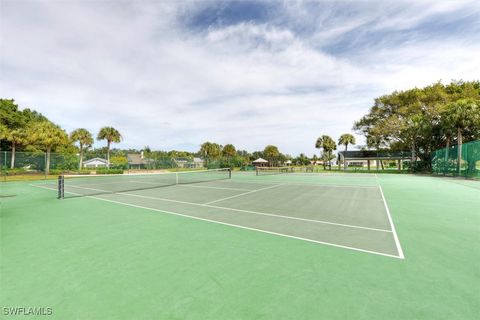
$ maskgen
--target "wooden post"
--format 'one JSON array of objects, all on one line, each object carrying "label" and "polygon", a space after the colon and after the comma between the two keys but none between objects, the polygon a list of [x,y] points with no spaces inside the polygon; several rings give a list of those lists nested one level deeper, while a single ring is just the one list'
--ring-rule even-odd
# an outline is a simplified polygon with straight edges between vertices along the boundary
[{"label": "wooden post", "polygon": [[368,171],[370,171],[370,160],[368,159],[367,161]]}]

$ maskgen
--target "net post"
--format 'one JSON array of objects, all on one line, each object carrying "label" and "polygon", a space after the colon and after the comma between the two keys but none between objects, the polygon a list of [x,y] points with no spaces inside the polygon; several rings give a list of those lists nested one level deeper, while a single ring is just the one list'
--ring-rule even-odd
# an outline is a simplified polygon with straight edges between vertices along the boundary
[{"label": "net post", "polygon": [[232,175],[232,169],[230,168],[228,168],[229,175],[229,179],[231,179]]},{"label": "net post", "polygon": [[63,199],[64,197],[64,176],[60,175],[59,177],[58,175],[58,194],[57,199]]},{"label": "net post", "polygon": [[256,176],[260,175],[259,174],[259,169],[258,168],[260,167],[256,166],[255,168],[256,172]]}]

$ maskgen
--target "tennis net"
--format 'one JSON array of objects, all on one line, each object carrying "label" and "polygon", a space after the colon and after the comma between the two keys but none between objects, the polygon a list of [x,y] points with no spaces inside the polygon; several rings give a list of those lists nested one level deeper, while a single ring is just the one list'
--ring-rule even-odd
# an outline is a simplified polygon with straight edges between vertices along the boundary
[{"label": "tennis net", "polygon": [[90,176],[69,176],[65,175],[58,178],[58,198],[86,196],[115,193],[148,189],[152,189],[183,184],[189,184],[206,182],[227,179],[231,179],[231,170],[227,168],[192,171],[161,173],[139,174],[102,175]]},{"label": "tennis net", "polygon": [[256,170],[256,174],[257,176],[264,175],[283,174],[288,173],[293,173],[293,167],[288,167],[284,166],[286,167],[257,167]]}]

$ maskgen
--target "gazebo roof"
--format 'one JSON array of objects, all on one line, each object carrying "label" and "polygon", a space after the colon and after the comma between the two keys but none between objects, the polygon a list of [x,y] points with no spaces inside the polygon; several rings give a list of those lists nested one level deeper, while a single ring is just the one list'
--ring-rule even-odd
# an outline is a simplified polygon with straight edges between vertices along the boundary
[{"label": "gazebo roof", "polygon": [[255,160],[251,163],[268,163],[268,161],[262,158],[259,158]]}]

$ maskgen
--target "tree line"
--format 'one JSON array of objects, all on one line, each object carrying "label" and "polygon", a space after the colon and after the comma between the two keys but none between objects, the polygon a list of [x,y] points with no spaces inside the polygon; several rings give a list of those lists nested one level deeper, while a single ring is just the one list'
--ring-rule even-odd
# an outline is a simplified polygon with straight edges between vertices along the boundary
[{"label": "tree line", "polygon": [[[126,150],[112,149],[112,144],[121,142],[123,138],[119,130],[108,126],[100,128],[96,136],[96,140],[108,142],[106,147],[93,150],[94,135],[85,128],[79,128],[74,130],[69,134],[59,126],[48,119],[43,115],[28,108],[21,110],[13,99],[0,99],[0,150],[11,150],[10,168],[15,168],[15,158],[18,151],[36,152],[40,151],[46,154],[45,170],[47,174],[50,168],[51,156],[53,152],[64,154],[79,154],[78,169],[81,171],[85,157],[103,157],[106,153],[107,159],[107,164],[122,165],[127,165],[126,153],[138,153],[138,150]],[[309,164],[310,160],[303,153],[295,158],[287,154],[282,154],[276,146],[268,145],[262,150],[251,153],[245,150],[237,150],[235,146],[231,144],[222,145],[212,142],[204,142],[197,152],[175,151],[153,151],[147,146],[142,149],[147,157],[158,159],[165,158],[169,159],[201,157],[210,165],[238,167],[248,165],[257,158],[263,158],[267,160],[273,165],[278,165],[288,160],[296,164]],[[112,151],[114,156],[111,158]]]},{"label": "tree line", "polygon": [[[62,152],[76,152],[75,148],[72,148],[74,143],[79,142],[80,162],[79,171],[82,167],[84,151],[92,146],[93,142],[93,136],[88,130],[81,128],[74,130],[69,135],[59,126],[55,124],[39,113],[28,108],[21,111],[12,99],[0,99],[0,148],[5,149],[7,144],[10,144],[11,154],[10,164],[12,169],[15,167],[15,158],[16,152],[19,148],[23,148],[27,151],[42,151],[46,153],[46,159],[45,170],[48,175],[50,167],[51,154],[53,151]],[[97,140],[107,140],[107,163],[110,163],[110,147],[112,142],[120,142],[122,138],[118,130],[112,127],[102,127],[97,134]]]},{"label": "tree line", "polygon": [[[429,169],[431,153],[437,149],[448,148],[455,143],[460,146],[465,142],[480,139],[480,81],[454,81],[445,85],[440,82],[424,87],[395,92],[376,98],[368,113],[355,123],[353,129],[366,137],[368,147],[377,149],[387,149],[395,151],[411,151],[413,163],[417,157],[421,160],[418,165],[423,169]],[[458,160],[461,159],[461,148],[459,148]],[[461,161],[457,161],[458,166]]]},{"label": "tree line", "polygon": [[[445,85],[440,82],[421,88],[398,91],[378,97],[366,115],[354,123],[353,131],[366,137],[366,149],[397,151],[410,151],[412,155],[412,163],[420,159],[419,166],[429,170],[431,152],[441,148],[448,148],[453,145],[480,139],[480,81],[453,81]],[[122,141],[122,136],[118,130],[108,126],[101,128],[97,134],[95,139],[107,141],[107,146],[103,149],[91,150],[95,138],[87,129],[79,128],[69,134],[64,130],[41,114],[28,108],[21,110],[13,99],[0,99],[0,150],[11,150],[10,166],[15,167],[15,154],[17,150],[32,151],[42,151],[46,153],[46,171],[50,166],[50,157],[52,152],[71,154],[79,153],[79,169],[81,169],[86,152],[90,156],[107,154],[107,164],[112,163],[110,155],[112,144]],[[257,158],[265,158],[271,165],[278,166],[289,160],[295,165],[307,165],[320,159],[325,169],[327,165],[331,168],[331,161],[336,157],[334,153],[340,144],[346,152],[349,145],[356,145],[355,137],[349,133],[345,133],[336,141],[328,135],[322,135],[315,140],[315,147],[321,151],[319,156],[308,157],[303,153],[296,157],[281,153],[276,145],[268,145],[262,150],[250,153],[244,150],[237,150],[233,144],[220,145],[214,142],[205,141],[197,152],[175,151],[152,151],[148,146],[143,149],[147,155],[158,157],[183,158],[202,157],[210,166],[213,162],[221,165],[237,167],[247,165]],[[114,150],[115,162],[126,163],[126,152],[139,152],[135,150]],[[459,151],[458,160],[462,159]]]}]

